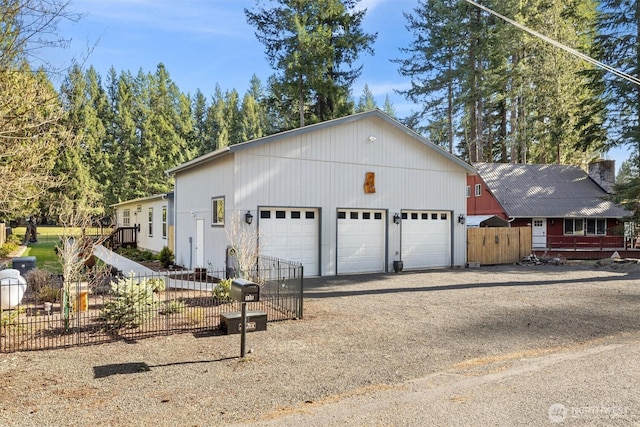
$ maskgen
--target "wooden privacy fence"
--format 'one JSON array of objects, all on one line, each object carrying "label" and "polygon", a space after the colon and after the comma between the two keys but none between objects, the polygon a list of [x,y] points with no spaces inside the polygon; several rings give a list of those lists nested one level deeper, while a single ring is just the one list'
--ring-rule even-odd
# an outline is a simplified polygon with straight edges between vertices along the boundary
[{"label": "wooden privacy fence", "polygon": [[524,257],[532,253],[532,231],[531,227],[515,227],[511,228],[501,227],[485,227],[481,228],[469,228],[467,231],[467,263],[477,263],[484,265],[505,264],[519,262]]}]

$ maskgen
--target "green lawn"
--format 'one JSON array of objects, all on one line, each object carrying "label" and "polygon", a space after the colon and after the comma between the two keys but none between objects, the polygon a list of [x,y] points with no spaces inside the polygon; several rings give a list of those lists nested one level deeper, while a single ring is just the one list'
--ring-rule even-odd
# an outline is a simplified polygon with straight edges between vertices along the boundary
[{"label": "green lawn", "polygon": [[33,243],[29,244],[23,256],[36,256],[36,267],[40,269],[44,269],[57,274],[62,274],[62,267],[59,261],[59,259],[55,251],[55,247],[58,242],[52,239],[48,241],[41,241],[37,243]]}]

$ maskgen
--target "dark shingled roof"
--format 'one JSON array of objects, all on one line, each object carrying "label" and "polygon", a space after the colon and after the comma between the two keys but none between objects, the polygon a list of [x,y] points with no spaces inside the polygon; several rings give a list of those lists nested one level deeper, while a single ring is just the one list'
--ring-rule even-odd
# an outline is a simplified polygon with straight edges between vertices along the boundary
[{"label": "dark shingled roof", "polygon": [[596,217],[621,218],[632,214],[619,206],[603,199],[608,194],[597,184],[579,166],[565,165],[544,165],[489,163],[476,163],[474,166],[490,191],[502,206],[509,217]]}]

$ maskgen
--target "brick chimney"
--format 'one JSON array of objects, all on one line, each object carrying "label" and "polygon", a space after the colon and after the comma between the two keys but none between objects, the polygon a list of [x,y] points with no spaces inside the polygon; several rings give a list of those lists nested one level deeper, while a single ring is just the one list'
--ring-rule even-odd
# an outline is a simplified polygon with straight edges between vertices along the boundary
[{"label": "brick chimney", "polygon": [[608,193],[612,194],[614,190],[615,178],[615,160],[608,160],[598,159],[588,165],[588,173],[591,179],[595,181],[600,187]]}]

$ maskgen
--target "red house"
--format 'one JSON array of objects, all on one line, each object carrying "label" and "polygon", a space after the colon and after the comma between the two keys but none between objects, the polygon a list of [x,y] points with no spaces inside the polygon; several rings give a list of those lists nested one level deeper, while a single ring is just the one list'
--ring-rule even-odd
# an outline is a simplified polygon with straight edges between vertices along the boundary
[{"label": "red house", "polygon": [[516,227],[527,226],[532,227],[533,248],[535,252],[551,254],[556,253],[572,258],[594,258],[612,254],[616,250],[625,250],[624,219],[632,213],[605,198],[612,192],[615,176],[615,162],[610,160],[599,160],[589,165],[589,174],[576,165],[535,165],[525,164],[479,163],[473,164],[479,175],[467,177],[467,216],[493,215],[503,218]]}]

